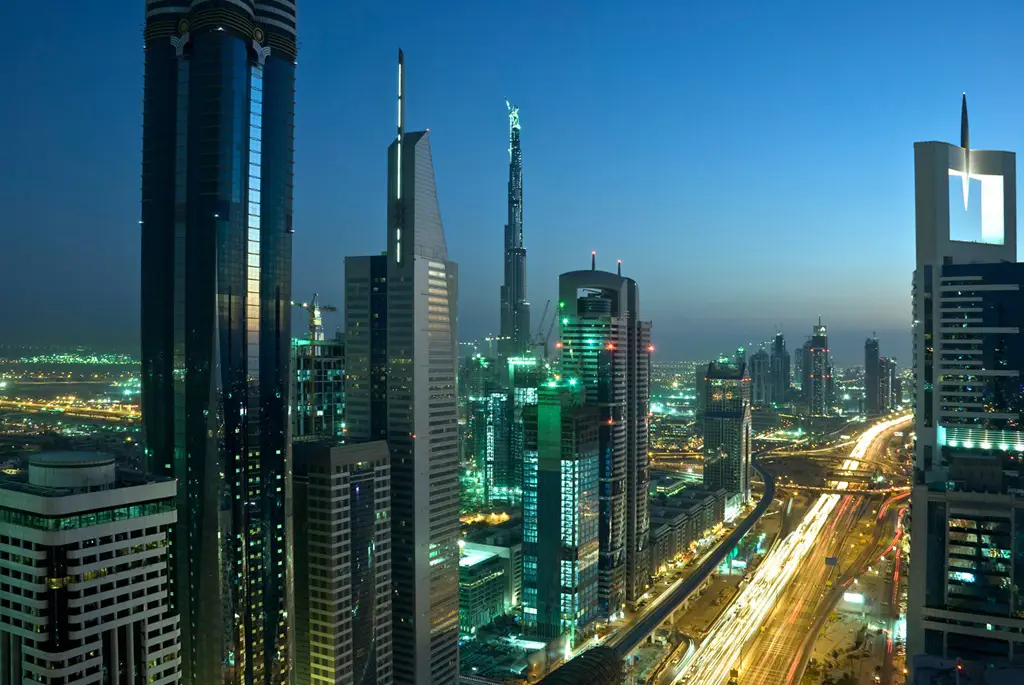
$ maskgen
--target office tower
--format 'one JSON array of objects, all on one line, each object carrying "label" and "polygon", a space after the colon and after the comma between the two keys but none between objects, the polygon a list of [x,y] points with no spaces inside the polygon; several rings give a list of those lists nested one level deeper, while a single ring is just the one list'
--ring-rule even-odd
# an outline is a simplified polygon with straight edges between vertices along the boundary
[{"label": "office tower", "polygon": [[743,346],[739,346],[734,355],[734,362],[738,365],[746,365],[747,361],[745,349]]},{"label": "office tower", "polygon": [[705,409],[707,373],[707,363],[698,363],[695,368],[695,393],[696,397],[695,416],[695,427],[698,435],[702,435],[703,425],[703,417]]},{"label": "office tower", "polygon": [[95,452],[45,452],[29,456],[27,471],[0,477],[0,569],[4,598],[0,611],[0,681],[7,683],[180,683],[181,674],[179,617],[169,604],[169,534],[177,517],[176,485],[173,480],[116,470],[114,456]]},{"label": "office tower", "polygon": [[292,433],[294,440],[314,440],[326,438],[342,438],[346,436],[345,413],[345,345],[340,333],[332,340],[324,340],[321,329],[321,337],[315,340],[307,339],[292,339],[292,362],[294,366]]},{"label": "office tower", "polygon": [[879,361],[880,395],[880,411],[887,413],[896,410],[902,403],[902,389],[896,360],[888,357],[881,357]]},{"label": "office tower", "polygon": [[625,601],[634,602],[644,593],[649,578],[648,435],[650,344],[650,323],[639,320],[639,291],[636,282],[615,273],[597,271],[592,260],[592,269],[565,273],[559,277],[559,295],[561,370],[564,377],[579,379],[583,386],[588,404],[599,405],[601,412],[601,520],[600,603],[602,615],[609,616],[619,611]]},{"label": "office tower", "polygon": [[387,348],[387,438],[392,460],[393,625],[395,680],[402,683],[450,683],[458,679],[459,479],[456,373],[457,359],[457,267],[448,257],[437,198],[428,131],[405,133],[404,60],[399,50],[398,130],[388,152]]},{"label": "office tower", "polygon": [[598,494],[601,407],[587,403],[581,383],[575,379],[546,382],[538,392],[538,404],[526,410],[527,452],[536,456],[528,456],[524,468],[523,613],[526,632],[542,638],[550,639],[566,634],[571,646],[579,645],[588,635],[598,615],[599,499]]},{"label": "office tower", "polygon": [[786,402],[789,394],[791,380],[790,371],[790,356],[787,350],[784,335],[779,331],[773,340],[771,352],[771,403],[781,404]]},{"label": "office tower", "polygon": [[297,443],[294,450],[295,547],[294,551],[296,632],[295,645],[295,682],[365,685],[383,685],[392,683],[391,534],[390,460],[386,441],[340,444],[334,440]]},{"label": "office tower", "polygon": [[[975,671],[1019,665],[1024,654],[1020,636],[1024,629],[1024,597],[1017,591],[1024,569],[1017,538],[1024,522],[1024,483],[1019,475],[1024,439],[1021,423],[1020,378],[1024,370],[1024,349],[1020,332],[1024,327],[1024,265],[1017,263],[1015,155],[1011,152],[970,150],[964,99],[961,146],[938,142],[915,142],[916,258],[913,293],[916,447],[912,496],[911,557],[908,597],[907,652],[914,682],[934,682],[961,660],[970,682],[1020,682],[1024,676],[1020,668],[984,674]],[[980,235],[973,243],[952,238],[950,217],[961,212],[961,191],[964,208],[970,203],[980,210]]]},{"label": "office tower", "polygon": [[882,390],[880,370],[879,343],[876,337],[872,337],[865,340],[865,364],[864,379],[865,411],[870,417],[888,411],[882,407]]},{"label": "office tower", "polygon": [[519,108],[506,101],[509,119],[509,145],[508,222],[505,227],[504,282],[501,288],[501,339],[499,343],[499,356],[503,361],[512,356],[525,355],[531,353],[530,318],[529,304],[526,300],[526,251],[523,244],[523,191],[522,154],[520,142]]},{"label": "office tower", "polygon": [[184,682],[193,685],[231,681],[253,685],[289,681],[290,647],[288,559],[290,444],[289,428],[293,138],[296,37],[294,0],[219,2],[196,0],[146,0],[141,222],[142,378],[143,426],[150,471],[178,479],[179,516],[172,534],[170,602],[181,615]]},{"label": "office tower", "polygon": [[495,389],[486,395],[470,397],[470,434],[472,442],[474,467],[478,474],[481,489],[480,498],[483,504],[490,506],[500,503],[512,503],[519,500],[516,494],[518,487],[512,480],[511,466],[509,462],[509,432],[510,428],[508,407],[509,397],[507,392]]},{"label": "office tower", "polygon": [[750,357],[750,374],[752,382],[752,406],[765,406],[770,404],[772,387],[771,378],[771,360],[767,351],[762,348]]},{"label": "office tower", "polygon": [[703,481],[706,488],[712,491],[723,489],[730,493],[739,493],[745,502],[750,496],[751,430],[750,395],[750,381],[744,366],[725,358],[711,363],[707,367],[705,389],[705,410],[703,418],[703,450],[704,466]]},{"label": "office tower", "polygon": [[806,396],[811,416],[825,416],[830,413],[831,401],[830,402],[832,370],[829,364],[827,330],[819,318],[818,324],[813,327],[813,332],[807,348],[807,366],[804,371],[808,386],[804,391]]},{"label": "office tower", "polygon": [[794,367],[793,379],[799,383],[799,391],[798,396],[805,406],[807,402],[806,393],[810,386],[808,375],[810,367],[809,356],[810,341],[806,340],[799,350],[796,351],[793,357]]},{"label": "office tower", "polygon": [[[536,407],[538,400],[538,389],[544,381],[547,375],[546,365],[536,356],[522,356],[507,359],[508,395],[508,459],[507,474],[513,497],[523,503],[523,485],[524,463],[527,457],[525,414],[530,411],[529,407]],[[534,451],[530,456],[536,456]]]},{"label": "office tower", "polygon": [[369,441],[387,439],[387,390],[388,368],[387,345],[388,297],[387,279],[388,273],[387,255],[345,257],[345,313],[346,395],[345,420],[348,437],[355,440]]}]

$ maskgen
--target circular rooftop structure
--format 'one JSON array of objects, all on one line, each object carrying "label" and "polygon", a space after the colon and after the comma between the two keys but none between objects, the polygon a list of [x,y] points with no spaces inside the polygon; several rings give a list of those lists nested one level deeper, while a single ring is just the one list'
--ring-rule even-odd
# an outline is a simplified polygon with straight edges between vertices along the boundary
[{"label": "circular rooftop structure", "polygon": [[88,490],[101,489],[115,485],[116,476],[115,457],[107,453],[97,452],[51,451],[32,455],[29,459],[29,483],[36,486],[76,490]]}]

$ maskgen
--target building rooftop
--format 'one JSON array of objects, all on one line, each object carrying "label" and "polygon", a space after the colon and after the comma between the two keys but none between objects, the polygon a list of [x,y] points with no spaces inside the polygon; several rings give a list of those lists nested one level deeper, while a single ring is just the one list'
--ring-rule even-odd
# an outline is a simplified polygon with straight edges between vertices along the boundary
[{"label": "building rooftop", "polygon": [[114,464],[115,458],[111,454],[100,452],[50,451],[34,454],[29,457],[29,465],[51,468],[65,467],[70,468],[77,468],[95,466],[106,466]]},{"label": "building rooftop", "polygon": [[496,553],[477,550],[466,550],[463,548],[462,556],[460,558],[460,567],[464,567],[468,568],[476,565],[493,558],[497,557]]}]

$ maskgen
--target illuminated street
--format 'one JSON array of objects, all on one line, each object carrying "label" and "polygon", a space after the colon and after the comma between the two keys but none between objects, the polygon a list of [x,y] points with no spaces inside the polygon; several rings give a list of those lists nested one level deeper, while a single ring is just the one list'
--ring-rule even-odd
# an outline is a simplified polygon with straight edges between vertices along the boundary
[{"label": "illuminated street", "polygon": [[[741,655],[779,602],[809,556],[820,553],[823,540],[832,538],[843,525],[850,525],[855,507],[839,504],[845,497],[838,494],[822,495],[811,505],[801,523],[769,552],[735,602],[716,622],[705,639],[687,663],[684,672],[675,682],[718,684],[727,682],[731,670],[739,668]],[[885,445],[892,432],[909,423],[911,417],[903,416],[871,426],[861,435],[842,468],[851,471],[863,468],[862,460],[873,459]],[[844,481],[836,484],[838,490],[848,489],[849,484]],[[784,658],[790,663],[795,655],[791,650]]]}]

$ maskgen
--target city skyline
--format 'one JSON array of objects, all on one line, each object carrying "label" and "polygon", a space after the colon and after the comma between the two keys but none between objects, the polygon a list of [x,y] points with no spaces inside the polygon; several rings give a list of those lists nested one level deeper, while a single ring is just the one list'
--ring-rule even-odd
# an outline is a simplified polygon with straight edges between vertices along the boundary
[{"label": "city skyline", "polygon": [[[525,216],[531,302],[535,318],[556,289],[560,264],[596,250],[602,269],[622,258],[624,275],[644,276],[662,358],[710,358],[736,341],[766,339],[779,323],[797,347],[808,321],[825,316],[839,363],[857,361],[864,336],[874,330],[898,361],[908,359],[910,314],[905,299],[881,295],[909,290],[904,272],[911,259],[912,197],[910,139],[949,139],[956,127],[950,104],[966,89],[975,105],[975,146],[1020,148],[1021,132],[1013,128],[1024,99],[997,86],[973,26],[985,19],[986,10],[960,16],[959,5],[942,4],[927,18],[889,7],[877,54],[843,56],[844,39],[830,45],[800,29],[826,19],[846,21],[853,37],[878,22],[828,7],[775,18],[792,41],[783,48],[760,36],[761,9],[704,10],[692,19],[693,42],[670,40],[652,16],[592,8],[577,51],[565,52],[553,31],[541,28],[513,51],[482,38],[503,20],[518,30],[538,14],[538,7],[526,2],[517,16],[479,9],[460,19],[447,7],[430,14],[308,6],[302,10],[304,79],[297,92],[295,292],[321,292],[326,301],[342,304],[343,279],[323,277],[347,254],[368,254],[384,218],[371,181],[384,173],[370,143],[388,135],[385,121],[392,107],[387,70],[398,43],[418,59],[411,95],[424,105],[410,124],[434,126],[440,192],[452,196],[444,210],[454,260],[465,263],[460,326],[464,340],[500,330],[495,302],[501,279],[501,248],[507,213],[507,97],[530,113],[523,130],[530,190]],[[70,7],[51,36],[31,43],[20,35],[1,48],[7,57],[32,55],[15,73],[15,87],[28,93],[7,116],[10,129],[20,131],[6,148],[4,163],[22,170],[4,189],[12,223],[25,238],[5,251],[1,272],[7,290],[36,279],[24,296],[6,301],[0,315],[13,324],[5,342],[71,342],[136,348],[139,304],[134,262],[138,253],[137,202],[141,125],[140,17],[113,9],[96,13]],[[957,22],[969,36],[963,59],[949,60],[940,45],[919,44],[918,61],[892,59],[919,20],[934,29]],[[731,279],[699,258],[730,232],[743,270],[778,274],[770,301],[748,278]],[[104,72],[46,58],[51,43],[70,33],[93,35],[99,28],[108,38],[96,50]],[[690,64],[711,48],[727,53],[734,42],[751,44],[719,64],[724,75],[714,81]],[[668,128],[695,133],[686,156],[665,155],[652,132]],[[631,53],[651,70],[636,83],[619,60],[600,56],[605,44]],[[755,148],[779,161],[772,173],[739,161]],[[699,288],[715,293],[682,309],[673,305],[672,294]],[[853,233],[873,249],[874,266],[847,250]],[[15,22],[30,26],[42,21],[39,7],[15,7]],[[719,180],[727,171],[749,199],[735,204]],[[59,104],[66,98],[81,103],[80,121],[64,122]],[[61,294],[68,314],[57,322],[44,305]],[[677,195],[688,211],[670,217],[663,194]],[[930,58],[943,66],[935,76],[914,80]],[[428,45],[432,33],[452,39],[435,55]],[[62,187],[66,203],[44,200],[52,187]],[[463,35],[468,21],[480,23],[481,37]],[[659,84],[671,76],[679,85],[665,96]],[[835,84],[821,81],[830,67],[843,77]],[[821,52],[822,64],[809,65],[802,55]],[[740,58],[760,50],[756,69]],[[79,172],[102,160],[104,174]],[[832,149],[821,151],[820,141],[835,136]],[[812,255],[805,255],[800,242],[813,240]],[[412,31],[418,20],[431,29],[422,34]],[[765,250],[746,249],[764,237]],[[883,303],[868,315],[867,301]],[[342,323],[327,317],[329,332]],[[828,174],[807,173],[819,164]]]}]

